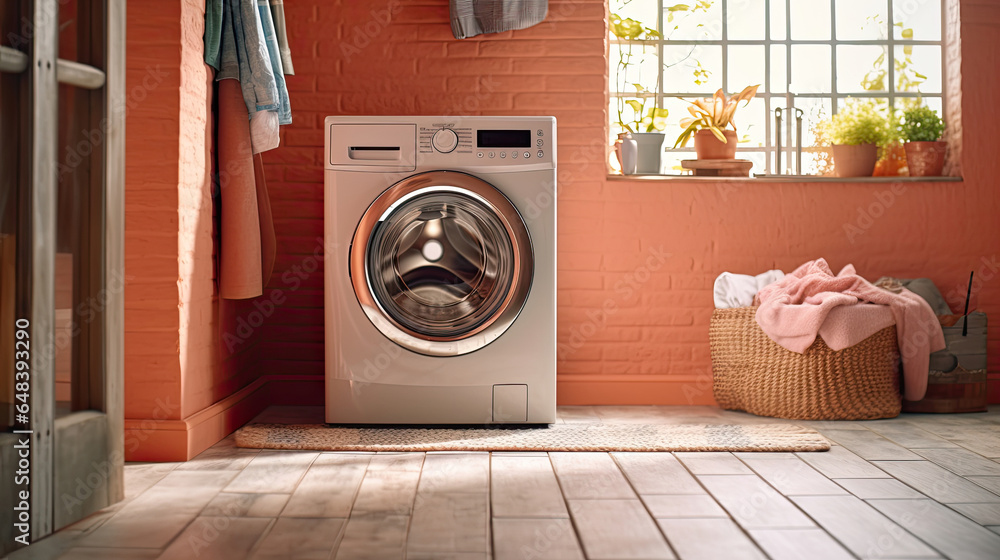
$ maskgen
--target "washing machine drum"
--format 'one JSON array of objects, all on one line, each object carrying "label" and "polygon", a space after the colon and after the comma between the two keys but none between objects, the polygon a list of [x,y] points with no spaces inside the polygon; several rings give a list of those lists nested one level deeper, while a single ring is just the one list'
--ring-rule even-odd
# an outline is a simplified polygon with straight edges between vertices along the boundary
[{"label": "washing machine drum", "polygon": [[351,280],[357,298],[368,318],[387,338],[412,351],[433,356],[453,356],[473,352],[496,340],[511,326],[525,303],[533,274],[533,253],[527,229],[515,206],[495,187],[472,175],[448,171],[433,171],[412,176],[388,188],[368,208],[355,232],[350,253]]}]

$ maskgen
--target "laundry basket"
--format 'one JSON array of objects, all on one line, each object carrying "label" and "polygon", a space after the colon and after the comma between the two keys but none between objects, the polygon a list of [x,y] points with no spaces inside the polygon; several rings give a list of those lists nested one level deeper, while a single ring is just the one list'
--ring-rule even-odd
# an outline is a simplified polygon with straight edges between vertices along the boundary
[{"label": "laundry basket", "polygon": [[722,408],[749,412],[758,415],[794,419],[817,420],[853,420],[897,417],[901,409],[898,362],[899,354],[895,326],[885,328],[853,346],[837,351],[831,350],[819,336],[803,355],[790,351],[773,342],[761,329],[755,320],[756,306],[714,310],[710,327],[710,340],[715,399]]}]

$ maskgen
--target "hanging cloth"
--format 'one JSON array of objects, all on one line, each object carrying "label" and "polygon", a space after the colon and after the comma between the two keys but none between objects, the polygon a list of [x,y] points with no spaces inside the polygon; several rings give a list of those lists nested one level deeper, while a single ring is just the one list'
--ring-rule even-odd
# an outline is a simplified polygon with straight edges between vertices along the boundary
[{"label": "hanging cloth", "polygon": [[547,14],[548,0],[450,0],[451,25],[454,36],[458,39],[462,39],[488,33],[498,33],[531,27],[543,21]]},{"label": "hanging cloth", "polygon": [[274,28],[278,46],[282,69],[285,75],[294,75],[294,70],[291,57],[291,53],[288,42],[283,4],[283,0],[269,0],[269,4]]},{"label": "hanging cloth", "polygon": [[274,24],[271,5],[268,0],[208,0],[206,7],[205,62],[217,70],[217,112],[216,145],[220,214],[219,276],[220,296],[226,299],[245,299],[261,296],[272,274],[276,257],[276,241],[270,204],[265,182],[263,160],[258,153],[278,146],[278,125],[292,122],[278,37],[285,34],[283,12],[280,27]]},{"label": "hanging cloth", "polygon": [[219,82],[217,145],[220,199],[220,222],[219,275],[220,297],[230,299],[243,299],[256,297],[262,294],[265,283],[262,273],[261,224],[255,179],[253,155],[251,149],[249,120],[239,82],[227,79]]}]

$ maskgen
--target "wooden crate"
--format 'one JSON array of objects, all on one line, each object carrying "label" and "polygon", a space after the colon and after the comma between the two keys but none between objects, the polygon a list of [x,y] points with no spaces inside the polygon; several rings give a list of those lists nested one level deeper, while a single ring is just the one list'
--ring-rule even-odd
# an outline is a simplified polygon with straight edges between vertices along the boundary
[{"label": "wooden crate", "polygon": [[962,335],[963,325],[962,316],[956,315],[940,316],[947,349],[931,354],[928,388],[924,399],[917,401],[903,401],[903,412],[950,413],[986,411],[988,403],[987,386],[987,318],[983,312],[971,312],[968,317],[967,336]]}]

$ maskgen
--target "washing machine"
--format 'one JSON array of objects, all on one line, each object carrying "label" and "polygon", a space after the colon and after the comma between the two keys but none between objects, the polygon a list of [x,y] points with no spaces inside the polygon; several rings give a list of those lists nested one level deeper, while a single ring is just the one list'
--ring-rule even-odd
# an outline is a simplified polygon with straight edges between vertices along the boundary
[{"label": "washing machine", "polygon": [[325,250],[326,422],[338,424],[544,424],[556,421],[556,125],[553,117],[382,117],[328,117],[325,122]]}]

